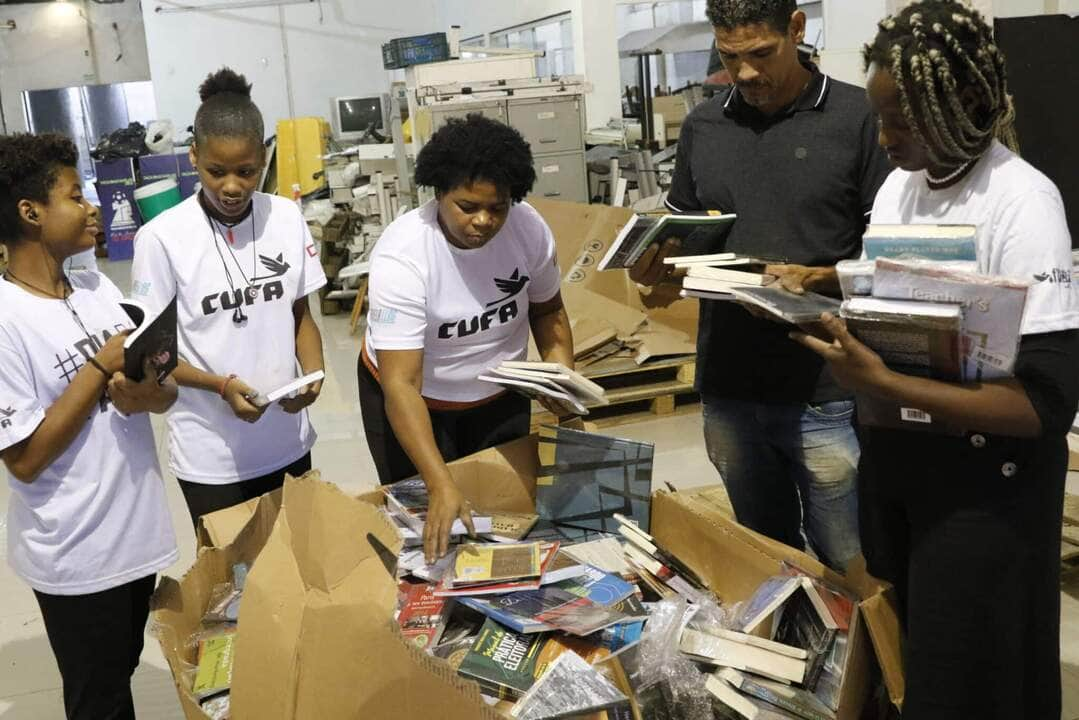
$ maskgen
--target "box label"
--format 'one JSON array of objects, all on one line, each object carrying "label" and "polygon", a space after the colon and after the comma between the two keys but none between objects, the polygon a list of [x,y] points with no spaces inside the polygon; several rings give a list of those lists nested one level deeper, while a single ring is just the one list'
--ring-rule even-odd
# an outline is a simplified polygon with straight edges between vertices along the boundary
[{"label": "box label", "polygon": [[901,419],[906,422],[913,422],[925,424],[932,424],[932,419],[931,415],[922,410],[911,408],[901,408]]},{"label": "box label", "polygon": [[538,113],[537,118],[540,120],[551,120],[556,117],[556,113],[551,111],[544,112]]},{"label": "box label", "polygon": [[548,165],[542,167],[542,173],[547,174],[551,174],[560,172],[560,165]]}]

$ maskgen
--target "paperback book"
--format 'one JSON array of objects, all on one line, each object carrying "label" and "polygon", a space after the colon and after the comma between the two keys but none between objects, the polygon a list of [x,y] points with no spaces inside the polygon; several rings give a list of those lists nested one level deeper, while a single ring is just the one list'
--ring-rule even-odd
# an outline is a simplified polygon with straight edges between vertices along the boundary
[{"label": "paperback book", "polygon": [[632,267],[651,244],[673,239],[684,240],[697,231],[724,231],[735,222],[736,216],[732,214],[709,213],[697,214],[684,213],[658,216],[636,215],[624,226],[598,265],[600,271],[611,269],[624,269]]},{"label": "paperback book", "polygon": [[140,381],[144,378],[145,364],[148,360],[160,384],[176,369],[178,363],[177,300],[175,296],[156,317],[140,302],[133,300],[124,300],[119,303],[136,327],[124,340],[124,375],[133,380]]}]

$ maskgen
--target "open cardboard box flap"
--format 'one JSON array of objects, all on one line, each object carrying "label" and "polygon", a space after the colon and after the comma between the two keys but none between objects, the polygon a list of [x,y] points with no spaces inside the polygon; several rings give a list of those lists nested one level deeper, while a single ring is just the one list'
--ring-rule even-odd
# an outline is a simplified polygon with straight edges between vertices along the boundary
[{"label": "open cardboard box flap", "polygon": [[482,701],[477,686],[458,677],[449,667],[406,644],[392,618],[398,590],[393,568],[401,542],[393,526],[371,505],[314,476],[286,482],[278,511],[273,502],[260,502],[249,522],[229,547],[204,549],[192,569],[178,582],[165,577],[152,603],[158,636],[180,690],[181,702],[188,720],[205,717],[182,685],[183,670],[194,661],[194,651],[185,647],[186,639],[196,630],[214,584],[230,577],[232,562],[253,561],[241,605],[232,688],[232,712],[235,717],[261,719],[437,717],[458,720],[501,717]]}]

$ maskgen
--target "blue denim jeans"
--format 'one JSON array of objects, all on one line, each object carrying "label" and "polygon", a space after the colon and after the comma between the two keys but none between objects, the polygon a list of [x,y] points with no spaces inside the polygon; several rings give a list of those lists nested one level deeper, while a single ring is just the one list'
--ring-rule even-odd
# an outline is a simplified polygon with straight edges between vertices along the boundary
[{"label": "blue denim jeans", "polygon": [[704,397],[704,432],[708,455],[722,477],[739,522],[760,533],[804,551],[807,542],[821,561],[842,573],[848,562],[860,553],[858,519],[857,472],[860,450],[852,423],[854,403],[849,401],[803,404],[771,405],[714,397]]}]

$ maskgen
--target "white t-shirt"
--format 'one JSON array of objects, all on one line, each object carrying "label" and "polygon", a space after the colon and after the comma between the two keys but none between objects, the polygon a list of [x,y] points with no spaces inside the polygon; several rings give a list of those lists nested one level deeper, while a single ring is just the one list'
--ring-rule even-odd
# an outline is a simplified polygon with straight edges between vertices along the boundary
[{"label": "white t-shirt", "polygon": [[[15,572],[37,591],[57,595],[88,594],[116,587],[169,567],[178,556],[149,417],[145,413],[126,417],[103,399],[65,452],[28,484],[8,475],[11,494],[8,510],[8,560]],[[93,341],[88,339],[63,301],[36,297],[15,284],[0,279],[0,439],[0,449],[7,449],[32,435],[88,357],[92,357],[112,334],[132,325],[118,303],[123,295],[107,278],[95,272],[73,272],[69,277],[74,290],[69,300]]]},{"label": "white t-shirt", "polygon": [[[191,366],[222,376],[233,374],[259,392],[268,392],[298,377],[293,304],[327,283],[317,247],[297,206],[287,199],[256,192],[251,215],[232,229],[233,243],[228,242],[228,229],[209,220],[195,195],[153,219],[136,234],[132,295],[157,310],[178,294],[179,353]],[[179,479],[206,484],[226,484],[253,478],[284,468],[309,452],[316,438],[306,411],[291,416],[274,403],[254,425],[240,420],[217,393],[183,386],[176,404],[168,417],[171,468]],[[241,325],[234,324],[234,311],[239,307],[247,317]],[[253,282],[254,294],[245,294],[248,281]]]},{"label": "white t-shirt", "polygon": [[383,233],[371,255],[368,322],[366,342],[372,362],[377,364],[377,350],[424,350],[422,395],[427,398],[455,402],[474,402],[498,393],[498,388],[475,378],[506,360],[522,360],[527,351],[530,304],[550,301],[560,289],[560,277],[553,234],[538,212],[525,202],[512,206],[501,230],[483,248],[468,250],[457,248],[447,240],[437,221],[438,202],[432,201],[394,221]]},{"label": "white t-shirt", "polygon": [[877,194],[872,211],[872,222],[878,224],[966,224],[977,226],[977,250],[979,271],[986,274],[999,275],[1035,282],[1029,289],[1022,325],[1022,334],[1037,334],[1079,328],[1079,285],[1072,280],[1071,240],[1061,197],[1055,185],[1044,175],[997,141],[962,181],[944,190],[930,190],[924,171],[913,173],[897,169],[889,175]]}]

